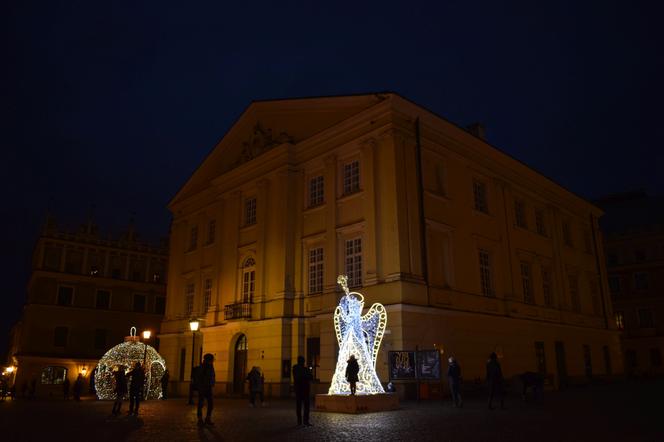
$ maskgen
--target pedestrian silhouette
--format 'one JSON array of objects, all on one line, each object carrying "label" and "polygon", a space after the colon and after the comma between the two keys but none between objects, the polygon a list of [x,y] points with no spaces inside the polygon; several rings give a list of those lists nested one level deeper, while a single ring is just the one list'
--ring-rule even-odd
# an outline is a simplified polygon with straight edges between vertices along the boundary
[{"label": "pedestrian silhouette", "polygon": [[264,384],[264,377],[261,372],[259,367],[254,366],[251,370],[247,376],[247,381],[249,382],[250,392],[250,406],[255,408],[255,401],[257,395],[260,398],[261,406],[265,406],[263,390]]},{"label": "pedestrian silhouette", "polygon": [[124,397],[127,393],[127,380],[125,372],[125,367],[121,364],[114,373],[115,385],[114,389],[116,397],[113,407],[112,414],[116,416],[120,414],[123,401]]},{"label": "pedestrian silhouette", "polygon": [[359,380],[358,376],[359,372],[359,365],[354,355],[351,354],[347,362],[346,373],[345,372],[346,379],[350,385],[350,394],[355,396],[356,392],[356,384]]},{"label": "pedestrian silhouette", "polygon": [[168,396],[168,386],[170,375],[168,369],[166,369],[161,379],[162,396],[162,400],[166,400]]},{"label": "pedestrian silhouette", "polygon": [[298,427],[304,423],[305,426],[310,426],[309,414],[310,412],[310,387],[313,377],[310,369],[304,365],[305,360],[303,356],[298,356],[297,360],[297,364],[293,366],[292,370],[294,382],[294,387],[296,399],[296,413]]},{"label": "pedestrian silhouette", "polygon": [[[215,383],[214,356],[209,353],[204,355],[203,362],[195,374],[194,383],[195,383],[195,387],[198,392],[197,421],[199,426],[208,425],[212,426],[214,424],[211,419],[213,408],[213,390]],[[207,402],[206,418],[203,422],[202,413],[203,405],[205,401]]]},{"label": "pedestrian silhouette", "polygon": [[492,352],[489,357],[486,368],[486,373],[489,390],[488,408],[493,409],[492,403],[494,396],[498,396],[500,400],[500,407],[504,409],[504,380],[500,364],[497,359],[496,353]]},{"label": "pedestrian silhouette", "polygon": [[80,401],[80,398],[82,393],[83,387],[83,381],[84,381],[83,377],[81,373],[79,373],[77,378],[74,383],[73,392],[73,396],[76,401]]},{"label": "pedestrian silhouette", "polygon": [[460,394],[461,374],[461,370],[460,366],[456,360],[452,355],[448,360],[448,373],[447,373],[451,396],[453,401],[453,407],[462,407],[463,405],[462,399]]},{"label": "pedestrian silhouette", "polygon": [[132,415],[138,416],[140,402],[142,398],[145,380],[145,375],[140,362],[136,362],[133,369],[129,372],[128,376],[130,380],[129,391],[129,400],[130,402],[128,415]]}]

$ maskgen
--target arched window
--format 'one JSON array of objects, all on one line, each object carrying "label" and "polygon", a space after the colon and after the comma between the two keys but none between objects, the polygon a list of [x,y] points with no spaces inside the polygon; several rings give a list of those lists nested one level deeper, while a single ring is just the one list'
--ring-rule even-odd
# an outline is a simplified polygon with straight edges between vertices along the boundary
[{"label": "arched window", "polygon": [[244,303],[252,303],[255,290],[255,261],[252,257],[248,257],[244,262],[242,268],[242,297],[241,301]]},{"label": "arched window", "polygon": [[62,384],[67,376],[67,368],[58,366],[48,366],[43,369],[41,375],[41,384]]}]

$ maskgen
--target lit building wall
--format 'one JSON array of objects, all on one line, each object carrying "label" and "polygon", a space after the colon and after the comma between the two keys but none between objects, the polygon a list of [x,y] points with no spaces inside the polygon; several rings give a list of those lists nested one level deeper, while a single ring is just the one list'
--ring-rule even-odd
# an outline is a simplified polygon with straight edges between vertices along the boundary
[{"label": "lit building wall", "polygon": [[[186,390],[190,367],[191,337],[187,324],[192,316],[204,320],[197,342],[216,356],[217,379],[226,382],[225,391],[242,391],[243,367],[261,366],[272,391],[284,391],[290,380],[289,368],[301,354],[314,364],[325,392],[337,360],[332,314],[341,295],[335,281],[338,274],[347,273],[369,304],[380,301],[388,308],[388,333],[377,364],[379,376],[387,382],[387,350],[437,347],[459,356],[466,377],[482,377],[488,352],[498,350],[507,375],[536,370],[535,342],[544,342],[548,373],[557,377],[555,341],[563,344],[566,377],[584,379],[587,370],[582,345],[589,346],[594,375],[606,374],[605,352],[613,373],[623,372],[608,293],[597,224],[601,211],[476,137],[395,94],[254,102],[170,203],[173,214],[167,313],[162,326],[162,353],[171,365],[184,361],[182,388]],[[208,238],[210,222],[215,225],[213,239]]]}]

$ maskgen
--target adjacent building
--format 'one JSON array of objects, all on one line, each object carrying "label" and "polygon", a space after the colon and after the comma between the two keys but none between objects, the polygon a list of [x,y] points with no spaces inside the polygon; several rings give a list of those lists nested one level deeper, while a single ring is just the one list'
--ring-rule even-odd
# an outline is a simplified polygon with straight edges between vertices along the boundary
[{"label": "adjacent building", "polygon": [[62,381],[68,377],[72,385],[80,372],[86,379],[86,391],[90,376],[101,356],[111,347],[122,342],[132,326],[142,330],[158,331],[166,305],[167,249],[166,243],[155,246],[137,240],[132,226],[118,239],[102,239],[98,233],[96,225],[90,221],[73,234],[57,228],[53,219],[49,217],[36,243],[33,255],[32,269],[27,288],[27,298],[20,321],[13,328],[9,351],[10,363],[15,366],[17,393],[21,394],[22,386],[35,382],[37,396],[62,394]]},{"label": "adjacent building", "polygon": [[[394,350],[436,349],[445,357],[453,354],[461,361],[466,379],[483,378],[488,354],[497,351],[507,376],[526,371],[544,372],[556,385],[622,372],[622,355],[609,295],[603,249],[597,224],[603,211],[487,143],[481,131],[462,129],[395,93],[253,102],[170,202],[173,219],[169,258],[168,299],[160,334],[161,352],[182,392],[188,388],[191,365],[207,352],[214,353],[219,393],[243,392],[247,370],[256,365],[264,371],[268,394],[286,394],[291,381],[290,366],[303,354],[320,382],[318,391],[327,391],[334,369],[337,347],[332,315],[342,293],[336,283],[338,274],[346,274],[353,289],[364,294],[366,306],[379,301],[388,308],[387,328],[376,367],[382,381],[388,381],[388,352]],[[199,319],[201,328],[190,332],[189,320]]]},{"label": "adjacent building", "polygon": [[664,373],[662,354],[664,350],[664,197],[650,196],[640,191],[605,197],[596,203],[607,212],[601,223],[605,236],[605,248],[607,252],[607,264],[609,285],[614,308],[615,319],[618,329],[622,331],[625,370],[628,375],[652,375]]}]

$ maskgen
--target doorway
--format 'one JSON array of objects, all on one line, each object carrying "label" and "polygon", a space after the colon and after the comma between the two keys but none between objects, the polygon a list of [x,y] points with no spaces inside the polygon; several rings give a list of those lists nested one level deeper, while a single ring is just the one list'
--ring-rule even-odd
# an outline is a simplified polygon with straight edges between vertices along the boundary
[{"label": "doorway", "polygon": [[566,367],[566,358],[564,344],[562,341],[555,341],[555,347],[557,368],[558,382],[558,389],[560,390],[564,389],[567,385],[568,379]]},{"label": "doorway", "polygon": [[244,391],[244,386],[246,377],[247,359],[247,342],[246,335],[241,334],[238,338],[235,345],[234,356],[234,364],[233,387],[233,393],[238,394],[242,394]]}]

